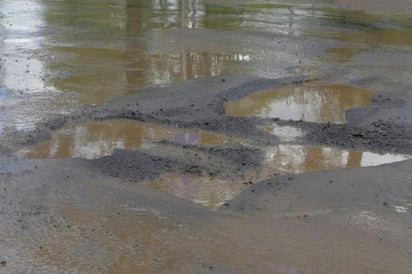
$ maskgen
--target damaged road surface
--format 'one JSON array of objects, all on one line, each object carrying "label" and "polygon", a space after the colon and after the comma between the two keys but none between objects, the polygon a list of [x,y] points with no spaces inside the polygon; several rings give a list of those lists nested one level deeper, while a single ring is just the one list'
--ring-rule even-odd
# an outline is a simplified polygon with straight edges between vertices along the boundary
[{"label": "damaged road surface", "polygon": [[[411,231],[411,149],[408,125],[377,120],[365,126],[354,123],[320,123],[251,116],[229,116],[224,107],[272,87],[283,89],[315,84],[301,79],[251,80],[243,82],[236,77],[228,77],[224,82],[219,78],[192,81],[167,88],[154,89],[122,97],[108,104],[106,108],[87,108],[68,117],[54,117],[33,132],[8,141],[13,151],[4,149],[1,174],[2,204],[2,258],[8,263],[2,268],[9,271],[62,272],[66,271],[140,273],[150,272],[171,273],[215,272],[222,273],[287,273],[340,271],[391,272],[406,273],[410,270]],[[371,98],[368,119],[381,116],[374,106],[380,102]],[[348,139],[349,132],[357,132]]]},{"label": "damaged road surface", "polygon": [[[312,1],[310,5],[303,1],[269,3],[262,1],[160,1],[60,1],[32,1],[19,10],[11,0],[0,3],[0,63],[0,273],[409,273],[412,268],[412,81],[412,48],[410,18],[408,1],[395,1],[405,9],[385,7],[385,14],[369,8],[369,1]],[[26,14],[27,22],[21,20],[21,13]]]}]

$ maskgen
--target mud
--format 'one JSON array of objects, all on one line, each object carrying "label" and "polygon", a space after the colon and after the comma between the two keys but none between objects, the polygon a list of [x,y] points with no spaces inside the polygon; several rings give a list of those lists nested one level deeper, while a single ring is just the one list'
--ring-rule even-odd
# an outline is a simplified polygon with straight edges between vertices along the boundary
[{"label": "mud", "polygon": [[0,64],[0,273],[409,273],[412,268],[410,257],[412,250],[412,133],[411,54],[409,2],[401,0],[391,3],[363,1],[294,1],[270,3],[259,1],[128,1],[113,3],[106,1],[45,1],[26,3],[18,10],[12,1],[2,1],[0,13]]},{"label": "mud", "polygon": [[[410,240],[410,161],[403,161],[411,157],[410,128],[403,120],[380,120],[364,125],[364,117],[373,118],[386,110],[377,106],[386,102],[384,97],[378,95],[367,109],[349,111],[349,122],[344,124],[322,123],[254,117],[232,117],[225,114],[224,105],[240,98],[245,98],[269,87],[294,86],[303,79],[249,80],[228,77],[197,80],[170,87],[141,92],[117,99],[104,108],[87,107],[72,115],[51,118],[36,130],[44,134],[25,134],[25,143],[9,140],[10,151],[22,158],[29,156],[34,160],[16,159],[6,155],[2,163],[3,211],[11,215],[2,222],[2,257],[7,263],[3,268],[8,271],[73,271],[141,273],[150,272],[204,272],[245,273],[251,271],[281,273],[324,272],[328,270],[378,272],[396,271],[406,273],[411,266],[407,255],[411,249]],[[204,142],[191,142],[188,137],[178,141],[173,137],[180,132],[202,136],[206,131],[215,133]],[[296,137],[288,140],[282,139],[287,134],[275,132],[282,128],[300,130]],[[407,106],[391,94],[392,104],[385,104],[386,108],[399,109]],[[355,245],[367,251],[358,254],[367,265],[352,259]],[[76,152],[92,148],[92,142],[102,150],[92,156]],[[318,260],[318,255],[324,258],[321,264],[304,264],[306,260]],[[51,157],[75,157],[79,159],[39,159]],[[378,155],[367,151],[398,154]],[[307,145],[328,145],[324,149]],[[324,251],[313,254],[313,247]]]}]

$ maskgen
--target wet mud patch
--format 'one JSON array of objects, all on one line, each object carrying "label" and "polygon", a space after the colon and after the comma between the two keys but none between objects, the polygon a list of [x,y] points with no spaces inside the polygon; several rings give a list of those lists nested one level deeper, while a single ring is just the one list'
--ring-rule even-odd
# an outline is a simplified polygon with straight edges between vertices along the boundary
[{"label": "wet mud patch", "polygon": [[91,161],[90,164],[98,171],[113,177],[119,177],[125,180],[134,181],[143,181],[151,178],[155,178],[161,174],[174,170],[176,167],[173,160],[169,158],[150,155],[142,152],[127,150],[115,150],[113,154],[97,159]]},{"label": "wet mud patch", "polygon": [[331,47],[326,50],[326,55],[325,59],[327,60],[340,62],[344,62],[349,60],[355,56],[356,55],[361,53],[366,50],[365,48],[357,47]]},{"label": "wet mud patch", "polygon": [[323,84],[319,85],[311,84],[302,85],[294,85],[280,89],[272,89],[264,90],[225,104],[226,115],[239,116],[254,116],[266,118],[278,118],[284,120],[289,120],[322,123],[346,123],[345,112],[351,108],[370,107],[372,99],[377,95],[375,93],[365,90],[348,86]]},{"label": "wet mud patch", "polygon": [[[61,213],[70,225],[51,234],[44,243],[44,247],[36,252],[36,256],[44,261],[70,269],[73,261],[79,265],[75,269],[82,269],[87,272],[107,272],[131,273],[151,271],[171,271],[177,267],[179,258],[173,250],[176,244],[171,240],[179,238],[183,241],[188,235],[187,231],[156,212],[130,211],[124,210],[109,214],[92,209],[80,208],[66,203],[62,206]],[[63,252],[55,252],[63,246],[65,247]],[[89,252],[95,250],[98,246],[99,252]]]},{"label": "wet mud patch", "polygon": [[240,178],[244,178],[246,173],[251,172],[260,166],[262,159],[262,155],[260,150],[237,144],[237,145],[210,147],[182,146],[162,142],[150,148],[143,150],[116,150],[111,155],[89,161],[91,165],[100,172],[115,177],[119,177],[126,181],[137,182],[147,182],[167,173],[177,173],[192,177],[211,177],[224,180],[229,180],[234,177]]},{"label": "wet mud patch", "polygon": [[408,29],[400,29],[395,27],[388,29],[378,28],[361,32],[354,32],[342,33],[337,35],[336,39],[345,42],[353,43],[362,44],[368,45],[369,47],[390,46],[404,47],[408,47],[412,46],[412,30]]},{"label": "wet mud patch", "polygon": [[[49,273],[74,272],[136,273],[153,272],[182,272],[178,270],[186,264],[181,259],[191,257],[189,250],[202,244],[197,241],[193,244],[193,233],[178,223],[157,211],[126,207],[120,208],[114,202],[115,209],[89,207],[77,204],[61,196],[54,210],[56,215],[48,215],[51,220],[55,219],[58,224],[48,227],[42,227],[30,236],[25,236],[25,243],[18,242],[18,248],[19,254],[13,254],[8,250],[8,264],[2,267],[4,271],[21,273],[32,272],[45,272]],[[179,251],[175,250],[176,245],[180,246]],[[200,264],[195,257],[191,262],[195,261]]]}]

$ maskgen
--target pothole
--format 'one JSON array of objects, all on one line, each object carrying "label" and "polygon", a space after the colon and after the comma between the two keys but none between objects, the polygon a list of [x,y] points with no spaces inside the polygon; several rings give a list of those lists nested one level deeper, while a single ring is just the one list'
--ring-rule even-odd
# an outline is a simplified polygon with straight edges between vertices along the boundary
[{"label": "pothole", "polygon": [[342,85],[314,84],[300,84],[278,89],[269,89],[257,92],[243,98],[226,103],[225,110],[227,115],[236,116],[251,116],[269,118],[278,118],[284,120],[304,121],[322,123],[345,123],[346,119],[345,112],[350,109],[362,107],[369,107],[373,98],[377,95],[373,92],[358,88]]},{"label": "pothole", "polygon": [[213,145],[224,144],[235,140],[232,138],[210,132],[199,130],[192,130],[169,127],[158,124],[127,120],[113,120],[109,121],[92,122],[79,125],[72,125],[57,132],[50,141],[42,143],[32,147],[25,148],[15,153],[19,157],[35,159],[52,158],[77,158],[94,159],[109,155],[116,149],[136,149],[151,146],[157,141],[168,141],[182,145]]},{"label": "pothole", "polygon": [[379,154],[368,152],[343,150],[327,147],[313,147],[301,145],[281,145],[265,148],[265,157],[260,169],[246,175],[241,178],[222,179],[210,177],[195,176],[178,174],[166,175],[148,184],[179,197],[210,208],[215,209],[221,206],[255,183],[269,178],[276,175],[293,174],[300,174],[308,172],[345,168],[349,168],[374,166],[406,160],[412,158],[410,155],[385,154]]},{"label": "pothole", "polygon": [[271,124],[273,125],[264,126],[262,129],[267,132],[272,134],[279,138],[280,141],[285,142],[291,142],[295,141],[300,138],[305,136],[306,133],[301,129],[296,127],[290,126],[282,126],[275,124]]},{"label": "pothole", "polygon": [[[341,150],[337,148],[289,144],[285,143],[275,146],[254,145],[250,143],[243,145],[255,147],[263,153],[262,163],[250,163],[238,156],[244,167],[238,173],[224,172],[232,169],[233,162],[222,162],[219,171],[210,176],[203,176],[203,171],[199,175],[189,174],[184,170],[171,174],[164,174],[160,178],[147,183],[151,186],[179,197],[214,209],[219,207],[255,183],[281,174],[299,174],[309,172],[345,168],[375,166],[410,159],[411,155],[386,154],[349,150]],[[216,146],[229,143],[240,143],[239,139],[201,130],[174,128],[158,124],[126,120],[112,120],[106,121],[93,122],[77,125],[71,125],[56,132],[51,140],[34,146],[22,149],[15,154],[20,157],[37,159],[48,158],[79,158],[94,159],[109,155],[116,149],[142,149],[152,152],[156,152],[160,156],[170,157],[178,161],[184,157],[191,161],[185,153],[184,145],[205,145]],[[304,134],[300,129],[288,126],[281,126],[274,124],[265,129],[279,136],[282,141],[292,141]],[[192,159],[194,165],[202,161],[202,166],[211,166],[214,158],[208,155],[204,157],[198,155]],[[179,145],[174,147],[177,152],[163,147],[161,141],[165,141]]]}]

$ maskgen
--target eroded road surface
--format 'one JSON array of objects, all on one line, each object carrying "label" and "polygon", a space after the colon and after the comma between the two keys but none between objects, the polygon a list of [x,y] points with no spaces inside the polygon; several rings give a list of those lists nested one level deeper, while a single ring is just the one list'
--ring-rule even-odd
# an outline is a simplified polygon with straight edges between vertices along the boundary
[{"label": "eroded road surface", "polygon": [[224,1],[202,0],[167,1],[143,0],[102,1],[2,0],[0,9],[0,273],[410,273],[412,248],[412,46],[411,1],[347,1]]}]

